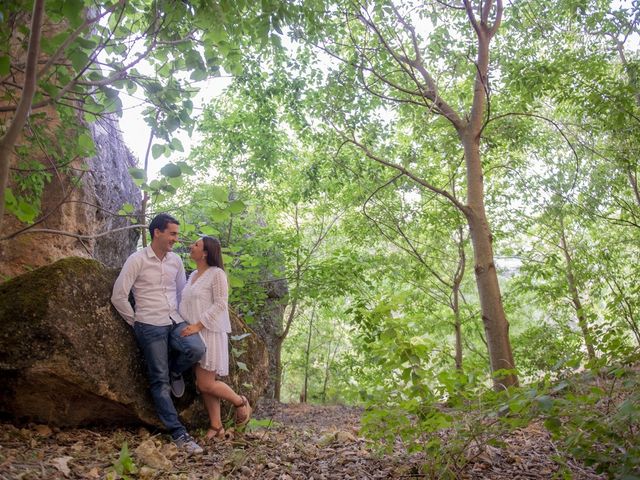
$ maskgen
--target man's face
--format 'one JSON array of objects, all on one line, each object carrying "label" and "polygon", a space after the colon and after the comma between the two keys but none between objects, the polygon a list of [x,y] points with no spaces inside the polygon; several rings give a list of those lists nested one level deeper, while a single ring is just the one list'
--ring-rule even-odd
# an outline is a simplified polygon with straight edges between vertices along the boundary
[{"label": "man's face", "polygon": [[178,241],[179,229],[179,225],[171,223],[169,223],[163,232],[156,228],[154,232],[153,244],[158,247],[159,250],[166,253],[171,252],[174,244]]}]

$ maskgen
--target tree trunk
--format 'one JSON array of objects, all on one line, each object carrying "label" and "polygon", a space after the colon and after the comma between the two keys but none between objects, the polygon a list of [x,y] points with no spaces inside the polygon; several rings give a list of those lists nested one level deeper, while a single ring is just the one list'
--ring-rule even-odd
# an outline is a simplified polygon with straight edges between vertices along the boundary
[{"label": "tree trunk", "polygon": [[478,43],[478,50],[476,62],[476,73],[471,111],[467,121],[456,128],[464,148],[467,180],[467,204],[464,211],[469,226],[474,255],[474,268],[483,322],[486,335],[491,370],[494,375],[494,388],[499,389],[518,385],[518,379],[513,371],[515,367],[509,337],[509,327],[503,307],[492,247],[492,237],[487,218],[484,202],[484,183],[480,149],[481,135],[485,120],[484,116],[486,99],[489,94],[488,80],[489,50],[490,41],[500,25],[503,9],[501,0],[496,1],[496,18],[493,26],[489,27],[488,18],[493,2],[481,2],[480,21],[476,18],[469,0],[463,0],[471,24],[477,33]]},{"label": "tree trunk", "polygon": [[303,390],[301,396],[301,403],[306,403],[308,396],[308,378],[309,372],[310,350],[312,332],[315,313],[315,304],[310,319],[308,336],[306,349],[305,354],[305,360],[304,381]]},{"label": "tree trunk", "polygon": [[281,354],[284,337],[277,337],[275,345],[275,366],[274,391],[274,399],[279,402],[281,401],[282,368]]},{"label": "tree trunk", "polygon": [[565,272],[568,286],[575,312],[578,320],[578,324],[582,332],[589,359],[592,361],[596,359],[596,356],[589,325],[580,298],[573,270],[573,262],[567,243],[562,215],[560,218],[560,236],[561,246],[566,262],[566,270]]},{"label": "tree trunk", "polygon": [[29,116],[34,95],[36,90],[37,70],[41,33],[44,15],[44,0],[36,0],[33,5],[31,27],[22,94],[14,116],[5,133],[0,139],[0,228],[2,227],[5,210],[5,190],[8,184],[11,158],[14,146]]},{"label": "tree trunk", "polygon": [[494,387],[498,389],[518,385],[517,375],[511,371],[515,368],[509,337],[509,326],[503,307],[492,247],[492,237],[488,223],[484,203],[484,188],[479,146],[479,133],[465,134],[462,138],[464,146],[467,171],[468,203],[465,213],[469,226],[474,255],[474,268],[481,310],[483,324],[485,330],[492,374],[504,370],[511,370],[507,373],[499,373],[494,376]]},{"label": "tree trunk", "polygon": [[458,306],[458,292],[454,292],[454,302],[455,306],[454,313],[455,321],[454,325],[455,331],[455,360],[456,370],[462,371],[463,365],[462,337],[461,327],[461,323],[460,314]]},{"label": "tree trunk", "polygon": [[455,363],[457,371],[462,371],[463,365],[462,336],[461,325],[460,307],[459,305],[460,299],[460,288],[464,276],[466,265],[466,257],[464,249],[464,235],[462,225],[458,229],[458,264],[456,272],[454,276],[452,288],[452,299],[451,306],[454,316],[455,342]]},{"label": "tree trunk", "polygon": [[[469,214],[469,224],[472,242],[474,249],[475,273],[483,323],[486,337],[492,373],[502,370],[511,370],[515,368],[509,337],[509,326],[502,303],[500,289],[492,251],[491,236],[483,207],[481,211]],[[496,389],[518,385],[517,376],[512,372],[507,373],[499,373],[494,379],[494,385]]]}]

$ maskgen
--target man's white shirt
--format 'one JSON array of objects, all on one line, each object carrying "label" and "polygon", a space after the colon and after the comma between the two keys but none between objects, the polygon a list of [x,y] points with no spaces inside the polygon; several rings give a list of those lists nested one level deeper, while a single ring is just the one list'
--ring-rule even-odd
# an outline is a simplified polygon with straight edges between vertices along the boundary
[{"label": "man's white shirt", "polygon": [[[172,252],[168,252],[162,260],[158,258],[152,248],[149,246],[128,257],[114,285],[111,302],[123,318],[131,325],[137,322],[159,326],[164,326],[172,324],[172,319],[177,323],[184,321],[178,312],[178,306],[182,290],[187,282],[183,264],[179,256]],[[135,312],[128,300],[130,291],[132,291],[135,299]]]}]

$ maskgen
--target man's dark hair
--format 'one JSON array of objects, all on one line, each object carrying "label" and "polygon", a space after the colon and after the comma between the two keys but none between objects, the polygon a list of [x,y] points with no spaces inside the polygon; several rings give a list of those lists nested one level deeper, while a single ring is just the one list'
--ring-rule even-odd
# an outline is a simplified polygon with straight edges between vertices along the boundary
[{"label": "man's dark hair", "polygon": [[149,229],[152,240],[154,236],[154,229],[159,229],[162,233],[166,229],[168,224],[174,224],[178,225],[180,224],[178,220],[168,214],[164,213],[159,213],[161,214],[156,215],[153,219],[149,225]]}]

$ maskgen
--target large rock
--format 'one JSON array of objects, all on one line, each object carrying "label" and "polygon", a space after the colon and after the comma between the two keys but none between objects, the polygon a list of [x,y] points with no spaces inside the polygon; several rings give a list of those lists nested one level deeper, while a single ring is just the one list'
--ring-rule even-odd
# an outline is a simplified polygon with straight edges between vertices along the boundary
[{"label": "large rock", "polygon": [[[95,123],[86,124],[83,105],[66,99],[61,104],[35,108],[15,144],[10,160],[11,173],[8,186],[14,194],[24,197],[33,207],[40,207],[37,222],[32,229],[6,210],[3,217],[1,237],[9,237],[6,241],[0,240],[0,278],[12,277],[70,256],[93,258],[113,267],[119,267],[136,247],[139,236],[138,231],[120,229],[130,225],[129,219],[117,214],[124,204],[133,205],[134,214],[139,215],[142,197],[127,169],[136,166],[136,160],[124,144],[116,115],[112,114],[101,115]],[[13,25],[7,38],[3,38],[3,54],[11,57],[12,71],[0,81],[0,96],[4,107],[17,106],[24,81],[22,68],[17,67],[26,61],[27,53],[24,32],[30,28],[30,15],[20,13],[21,9],[17,9],[6,18]],[[42,40],[56,38],[69,27],[64,15],[49,16],[43,25]],[[68,142],[86,133],[91,135],[95,144],[95,156],[86,157]],[[0,113],[0,123],[6,128],[16,112],[9,108]],[[42,49],[39,59],[41,65],[48,60],[47,49]],[[32,233],[35,229],[49,232]],[[84,236],[80,240],[72,235]],[[65,69],[55,68],[60,73]]]},{"label": "large rock", "polygon": [[[117,272],[93,260],[71,257],[14,278],[0,286],[0,413],[17,421],[26,420],[42,422],[60,426],[74,426],[104,424],[129,425],[141,423],[159,425],[148,390],[143,361],[136,344],[132,329],[116,313],[109,300]],[[243,388],[254,403],[267,381],[267,354],[264,345],[254,333],[244,339],[247,352],[241,356],[249,368],[249,372],[235,372],[231,378],[237,385],[252,384]],[[178,406],[187,421],[193,423],[204,417],[202,405],[192,386]],[[235,331],[251,333],[234,315]]]},{"label": "large rock", "polygon": [[109,267],[120,268],[126,259],[136,248],[140,234],[138,230],[115,230],[131,225],[129,219],[114,215],[113,212],[118,212],[126,202],[133,206],[135,212],[140,212],[142,197],[139,188],[135,185],[128,168],[137,166],[135,158],[126,146],[122,138],[117,121],[113,115],[99,120],[90,127],[96,147],[96,155],[88,160],[89,174],[84,183],[83,194],[88,197],[88,202],[96,206],[93,213],[95,217],[88,219],[94,233],[114,232],[97,238],[92,243],[92,256]]},{"label": "large rock", "polygon": [[[115,117],[106,116],[89,127],[96,147],[96,155],[91,158],[73,160],[70,165],[76,172],[86,169],[83,174],[69,173],[65,175],[58,175],[45,185],[41,196],[42,219],[34,228],[86,236],[83,240],[62,234],[24,232],[6,241],[0,241],[0,275],[11,277],[70,256],[76,256],[96,259],[107,265],[115,268],[122,265],[130,253],[136,249],[139,233],[137,229],[119,230],[131,224],[128,218],[116,215],[125,203],[132,204],[135,213],[140,211],[141,193],[131,178],[128,169],[136,164],[135,159],[124,144]],[[9,235],[23,230],[26,226],[9,213],[5,213],[3,226],[4,234]],[[78,134],[72,129],[68,135]],[[38,158],[37,152],[33,152],[32,157]]]}]

